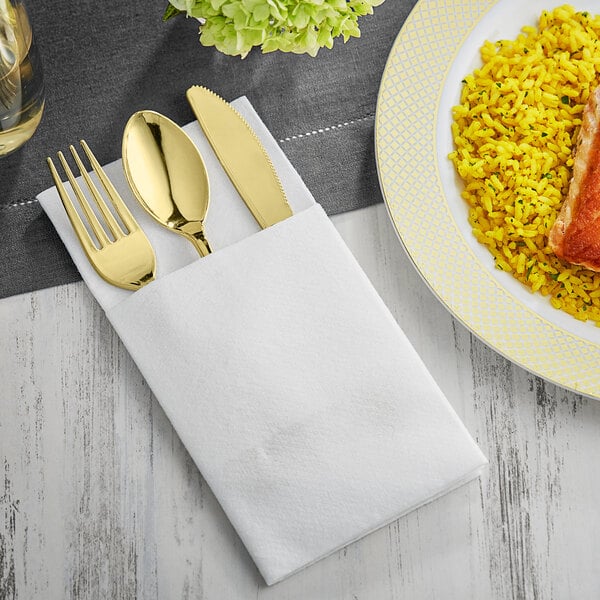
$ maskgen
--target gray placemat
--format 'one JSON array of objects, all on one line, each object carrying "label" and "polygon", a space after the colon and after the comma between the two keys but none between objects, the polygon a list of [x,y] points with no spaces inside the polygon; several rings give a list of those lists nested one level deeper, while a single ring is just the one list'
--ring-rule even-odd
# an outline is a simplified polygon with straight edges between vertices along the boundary
[{"label": "gray placemat", "polygon": [[362,38],[336,42],[333,51],[322,50],[316,58],[278,53],[263,55],[254,50],[244,61],[201,46],[197,39],[197,22],[180,17],[163,24],[161,18],[165,2],[144,0],[62,3],[28,0],[27,5],[44,61],[47,104],[42,124],[31,141],[15,154],[0,160],[0,298],[78,280],[79,276],[56,233],[35,200],[36,194],[52,185],[44,159],[83,137],[89,142],[102,164],[119,158],[123,126],[134,111],[145,108],[158,110],[182,125],[195,119],[184,98],[185,89],[194,84],[203,84],[229,100],[246,94],[326,212],[334,214],[380,202],[373,145],[374,114],[379,83],[389,51],[415,0],[388,0],[361,21]]}]

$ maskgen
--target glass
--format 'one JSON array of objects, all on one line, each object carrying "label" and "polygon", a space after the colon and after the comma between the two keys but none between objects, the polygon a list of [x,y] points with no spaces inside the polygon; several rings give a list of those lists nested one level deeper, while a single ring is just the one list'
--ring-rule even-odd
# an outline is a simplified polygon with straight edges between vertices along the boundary
[{"label": "glass", "polygon": [[44,106],[44,90],[41,64],[24,4],[21,0],[0,0],[0,157],[7,155],[23,145],[33,134],[40,123]]}]

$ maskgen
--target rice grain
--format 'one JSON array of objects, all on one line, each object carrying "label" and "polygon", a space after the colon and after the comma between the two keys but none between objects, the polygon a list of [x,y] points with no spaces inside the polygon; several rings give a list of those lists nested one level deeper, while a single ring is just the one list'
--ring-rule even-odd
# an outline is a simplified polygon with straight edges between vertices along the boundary
[{"label": "rice grain", "polygon": [[463,196],[469,205],[469,221],[475,238],[489,249],[494,258],[496,267],[510,273],[533,291],[548,295],[551,305],[583,321],[591,320],[600,327],[600,274],[559,260],[547,246],[548,234],[567,194],[573,163],[573,153],[584,108],[590,94],[600,82],[600,18],[565,5],[541,14],[537,27],[524,26],[515,40],[486,41],[481,48],[482,66],[464,78],[460,102],[453,110],[452,132],[455,148],[449,156],[464,183]]}]

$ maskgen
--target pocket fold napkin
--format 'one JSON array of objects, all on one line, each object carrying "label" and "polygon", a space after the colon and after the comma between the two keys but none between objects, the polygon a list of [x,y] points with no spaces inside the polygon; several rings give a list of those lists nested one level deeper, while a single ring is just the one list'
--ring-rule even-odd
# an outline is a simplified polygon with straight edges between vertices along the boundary
[{"label": "pocket fold napkin", "polygon": [[278,172],[295,216],[261,231],[224,173],[196,122],[184,128],[202,152],[208,170],[212,197],[205,229],[214,253],[200,259],[189,242],[156,224],[136,203],[126,184],[120,161],[104,167],[152,242],[158,261],[158,279],[135,293],[112,287],[101,279],[87,262],[53,187],[38,196],[84,278],[133,358],[268,584],[274,583],[406,513],[477,476],[486,460],[329,220],[245,98],[233,103],[260,136]]}]

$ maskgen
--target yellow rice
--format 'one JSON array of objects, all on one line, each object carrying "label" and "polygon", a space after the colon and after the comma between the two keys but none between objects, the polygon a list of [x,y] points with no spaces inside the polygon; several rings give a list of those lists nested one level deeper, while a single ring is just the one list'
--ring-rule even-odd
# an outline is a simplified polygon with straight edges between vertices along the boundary
[{"label": "yellow rice", "polygon": [[497,268],[510,273],[533,291],[547,295],[555,308],[563,310],[580,320],[591,320],[600,326],[600,274],[559,260],[547,246],[548,234],[566,195],[573,165],[572,153],[581,122],[582,112],[590,94],[600,82],[600,18],[567,5],[542,13],[537,27],[524,27],[516,40],[486,41],[481,49],[483,66],[464,78],[460,104],[453,108],[452,132],[456,149],[449,155],[464,183],[463,196],[469,204],[469,221],[476,239],[491,251]]}]

